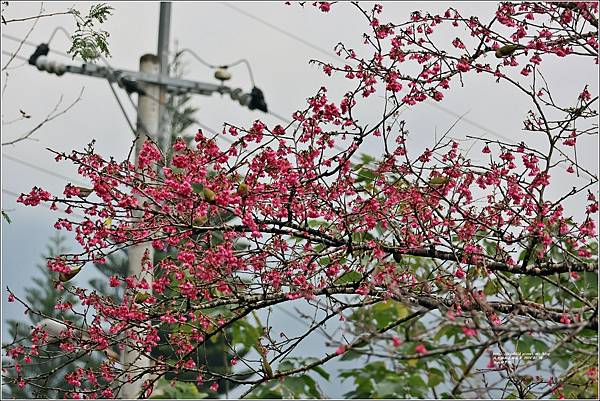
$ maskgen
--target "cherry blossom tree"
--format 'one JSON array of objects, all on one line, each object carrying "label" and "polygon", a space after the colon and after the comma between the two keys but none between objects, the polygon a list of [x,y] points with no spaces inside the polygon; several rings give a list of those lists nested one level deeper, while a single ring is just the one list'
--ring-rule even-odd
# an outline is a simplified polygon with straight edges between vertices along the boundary
[{"label": "cherry blossom tree", "polygon": [[[73,368],[66,377],[70,397],[116,397],[126,382],[143,380],[142,398],[150,396],[161,379],[185,373],[191,383],[211,383],[214,391],[220,379],[247,386],[243,397],[322,396],[314,377],[329,378],[327,363],[333,359],[364,361],[359,367],[340,372],[352,397],[597,397],[597,173],[577,160],[578,145],[597,134],[597,95],[591,85],[582,85],[574,98],[555,98],[543,66],[552,61],[565,75],[570,62],[598,63],[597,2],[500,3],[490,20],[464,15],[453,7],[439,15],[415,11],[406,22],[383,21],[382,6],[317,2],[312,5],[334,17],[337,6],[354,7],[365,19],[364,46],[354,49],[340,43],[335,49],[346,62],[338,65],[313,60],[327,76],[345,76],[349,90],[339,99],[331,99],[323,86],[285,127],[257,121],[246,127],[225,124],[222,134],[234,142],[225,147],[199,130],[192,145],[176,140],[170,165],[152,139],[144,142],[136,164],[98,155],[92,145],[81,151],[55,152],[56,160],[74,163],[91,184],[89,189],[67,184],[63,194],[51,194],[37,186],[18,200],[26,206],[49,204],[52,208],[85,214],[85,220],[59,218],[54,227],[74,233],[83,250],[79,253],[64,254],[47,261],[59,288],[79,301],[55,306],[78,317],[77,323],[64,317],[60,349],[74,361],[99,350],[135,349],[152,363],[127,366],[109,358],[97,368]],[[530,110],[521,110],[526,141],[471,138],[467,147],[448,132],[417,154],[407,145],[410,134],[398,111],[430,99],[441,102],[446,92],[470,83],[472,76],[514,89],[513,94],[529,102]],[[110,276],[109,285],[125,290],[122,304],[87,288],[72,287],[68,281],[89,263],[102,263],[109,255],[137,243],[151,243],[153,248],[173,255],[154,263],[149,254],[143,265],[147,278]],[[32,356],[56,357],[46,352],[50,334],[36,326],[26,347],[17,339],[3,348],[13,362],[3,367],[24,386],[38,385],[40,379],[29,376],[25,359]],[[196,355],[205,343],[218,340],[226,342],[231,364],[240,368],[224,376]],[[281,304],[293,308],[306,325],[300,334],[275,322],[273,309]],[[308,337],[318,334],[324,337],[320,355],[297,354]],[[363,155],[366,141],[378,141],[383,152],[375,157]],[[380,104],[380,118],[363,122],[364,110]],[[156,356],[157,347],[171,347],[172,358]],[[560,176],[569,176],[569,188],[559,183]],[[28,304],[9,291],[10,300]]]}]

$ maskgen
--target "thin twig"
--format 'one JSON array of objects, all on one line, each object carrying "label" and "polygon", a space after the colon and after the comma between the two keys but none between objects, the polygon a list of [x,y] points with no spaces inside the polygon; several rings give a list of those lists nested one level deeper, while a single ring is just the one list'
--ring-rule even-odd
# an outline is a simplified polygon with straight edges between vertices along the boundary
[{"label": "thin twig", "polygon": [[68,112],[72,108],[81,100],[84,90],[83,86],[77,98],[68,106],[62,110],[58,112],[57,111],[59,107],[62,102],[63,97],[62,94],[58,102],[55,107],[47,116],[47,117],[36,126],[25,134],[18,138],[7,142],[3,142],[2,145],[14,145],[14,144],[29,138],[44,125],[49,122]]}]

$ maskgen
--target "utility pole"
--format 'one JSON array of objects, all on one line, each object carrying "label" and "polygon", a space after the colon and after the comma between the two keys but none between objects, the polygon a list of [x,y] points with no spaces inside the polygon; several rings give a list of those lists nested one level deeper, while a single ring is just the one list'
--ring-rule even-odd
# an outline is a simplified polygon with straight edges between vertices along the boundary
[{"label": "utility pole", "polygon": [[[164,106],[167,102],[167,92],[163,86],[147,83],[140,83],[138,95],[137,138],[135,146],[135,164],[137,168],[140,151],[149,134],[155,140],[162,145],[165,156],[170,144],[170,132],[168,132],[168,115]],[[171,3],[161,1],[160,6],[157,55],[147,54],[141,57],[139,70],[141,74],[162,75],[169,76],[168,66],[171,8]],[[152,293],[153,271],[144,270],[143,265],[144,258],[148,259],[153,267],[154,252],[150,242],[130,246],[128,252],[129,274],[140,280],[145,280],[149,286],[148,293]],[[136,373],[151,366],[151,360],[136,350],[125,347],[123,354],[123,364],[127,371],[135,377]],[[145,375],[130,383],[126,383],[122,390],[122,397],[127,399],[138,398],[143,390],[143,384],[151,375]],[[144,219],[143,213],[138,213],[133,219]],[[144,199],[137,199],[141,203]]]},{"label": "utility pole", "polygon": [[[170,32],[171,10],[171,2],[160,2],[159,26],[158,39],[157,54],[159,58],[160,68],[159,70],[161,75],[169,76],[169,50]],[[159,98],[161,103],[160,107],[158,135],[160,136],[159,141],[163,149],[164,154],[167,155],[170,146],[171,134],[169,130],[170,123],[169,116],[166,105],[168,104],[167,91],[161,85]]]},{"label": "utility pole", "polygon": [[[148,136],[160,143],[166,156],[170,143],[170,132],[168,132],[168,115],[164,106],[167,102],[167,92],[163,86],[149,83],[140,83],[138,95],[137,138],[135,146],[135,165],[138,166],[139,155],[142,147]],[[143,74],[160,75],[169,76],[168,66],[171,8],[171,3],[161,1],[160,5],[157,55],[147,54],[141,57],[139,71]],[[145,280],[149,286],[148,293],[152,293],[153,271],[144,270],[143,265],[144,258],[148,259],[153,267],[154,252],[150,242],[130,246],[128,251],[129,275],[135,276],[139,280]],[[138,372],[151,366],[151,360],[136,350],[125,347],[123,354],[123,364],[128,374],[136,376]],[[126,383],[122,389],[122,397],[128,399],[139,398],[143,389],[143,384],[151,375],[145,375],[130,383]],[[143,213],[138,213],[133,219],[144,219]],[[144,199],[137,199],[141,203]]]},{"label": "utility pole", "polygon": [[[138,96],[137,137],[135,147],[135,165],[138,166],[139,155],[142,147],[148,136],[156,138],[159,128],[159,104],[156,100],[160,93],[160,86],[147,83],[139,83],[141,91]],[[128,249],[129,276],[135,276],[138,281],[146,280],[148,287],[147,293],[152,293],[153,271],[143,269],[143,260],[147,259],[152,267],[154,253],[150,242],[132,245]],[[123,364],[128,375],[135,377],[151,366],[151,360],[136,350],[126,347],[123,352]],[[121,398],[130,399],[138,398],[143,390],[142,385],[151,376],[145,375],[130,383],[125,383],[121,391]],[[159,58],[152,54],[146,54],[140,58],[140,72],[149,74],[158,75],[160,66]],[[144,219],[143,212],[133,214],[133,219]],[[138,196],[138,202],[143,203],[143,199]]]}]

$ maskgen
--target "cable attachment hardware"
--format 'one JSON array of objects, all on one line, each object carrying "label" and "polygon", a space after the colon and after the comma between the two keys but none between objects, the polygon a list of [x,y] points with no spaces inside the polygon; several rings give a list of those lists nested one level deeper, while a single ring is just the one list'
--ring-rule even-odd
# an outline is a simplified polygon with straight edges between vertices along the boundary
[{"label": "cable attachment hardware", "polygon": [[214,77],[218,80],[222,81],[223,82],[231,79],[232,75],[229,71],[227,66],[221,66],[215,70]]}]

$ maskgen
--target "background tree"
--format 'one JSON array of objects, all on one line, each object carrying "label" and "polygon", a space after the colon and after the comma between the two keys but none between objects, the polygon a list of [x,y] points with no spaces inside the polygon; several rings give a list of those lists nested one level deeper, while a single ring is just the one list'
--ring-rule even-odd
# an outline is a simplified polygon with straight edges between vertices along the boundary
[{"label": "background tree", "polygon": [[[44,320],[53,319],[60,322],[64,318],[69,321],[81,321],[69,308],[63,309],[57,309],[57,305],[76,304],[76,297],[55,287],[59,284],[54,274],[47,269],[46,260],[67,252],[65,245],[66,237],[57,232],[54,237],[50,238],[46,254],[42,255],[44,262],[37,265],[40,275],[32,278],[33,286],[25,288],[26,295],[25,300],[33,313],[26,313],[27,320],[23,321],[11,320],[7,321],[9,338],[28,338],[33,330]],[[49,346],[40,354],[31,356],[27,363],[27,372],[37,377],[30,386],[26,387],[19,385],[18,377],[11,374],[2,389],[3,398],[16,398],[20,399],[39,398],[63,398],[66,394],[58,389],[67,389],[69,385],[64,376],[72,367],[70,358],[62,355],[56,339],[54,339],[55,344]],[[74,363],[79,367],[87,367],[97,365],[97,360],[103,358],[92,355],[86,355]],[[21,341],[19,345],[28,348],[32,346],[32,341]],[[3,366],[15,366],[7,359],[3,359]],[[14,370],[17,374],[22,367]]]}]

